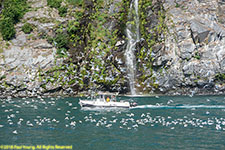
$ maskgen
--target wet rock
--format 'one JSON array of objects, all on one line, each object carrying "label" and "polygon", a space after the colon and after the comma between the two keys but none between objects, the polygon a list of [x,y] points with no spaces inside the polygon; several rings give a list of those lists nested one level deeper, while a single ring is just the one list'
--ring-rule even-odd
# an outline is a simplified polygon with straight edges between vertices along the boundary
[{"label": "wet rock", "polygon": [[61,86],[55,87],[56,86],[52,87],[48,87],[43,93],[57,93],[61,91],[62,89],[62,87]]}]

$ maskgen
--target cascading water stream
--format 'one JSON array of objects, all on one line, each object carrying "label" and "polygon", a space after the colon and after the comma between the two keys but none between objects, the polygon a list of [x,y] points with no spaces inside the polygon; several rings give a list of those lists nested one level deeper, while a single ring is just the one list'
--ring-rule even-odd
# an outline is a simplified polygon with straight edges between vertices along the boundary
[{"label": "cascading water stream", "polygon": [[138,0],[132,0],[131,5],[130,3],[130,8],[128,16],[128,20],[126,29],[126,33],[128,40],[126,49],[125,53],[127,70],[129,81],[131,95],[136,95],[135,82],[136,67],[135,54],[134,54],[136,47],[137,42],[140,40],[139,25],[139,21],[138,4]]}]

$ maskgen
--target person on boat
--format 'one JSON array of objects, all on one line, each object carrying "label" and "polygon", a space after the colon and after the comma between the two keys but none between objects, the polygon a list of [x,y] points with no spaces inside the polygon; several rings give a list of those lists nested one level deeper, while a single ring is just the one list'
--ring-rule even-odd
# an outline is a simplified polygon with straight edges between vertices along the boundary
[{"label": "person on boat", "polygon": [[108,102],[110,102],[110,100],[108,96],[106,100]]},{"label": "person on boat", "polygon": [[116,102],[116,99],[114,95],[113,94],[111,98],[112,100],[112,101]]}]

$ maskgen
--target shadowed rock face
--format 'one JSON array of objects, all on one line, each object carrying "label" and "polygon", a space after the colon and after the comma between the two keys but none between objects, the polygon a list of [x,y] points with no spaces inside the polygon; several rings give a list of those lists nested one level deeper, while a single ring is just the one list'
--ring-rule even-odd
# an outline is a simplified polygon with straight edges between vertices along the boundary
[{"label": "shadowed rock face", "polygon": [[[149,49],[145,47],[145,51],[152,56],[152,70],[146,68],[149,57],[143,58],[143,60],[137,59],[137,79],[140,85],[137,85],[138,92],[145,94],[170,94],[174,95],[185,94],[220,94],[225,92],[225,87],[223,83],[225,79],[225,0],[167,0],[161,1],[153,0],[154,10],[149,8],[146,17],[147,23],[145,26],[149,34],[153,34],[151,29],[155,28],[159,22],[158,9],[162,6],[166,13],[165,23],[168,29],[166,35],[154,35],[163,42],[158,42]],[[72,95],[81,93],[93,88],[89,85],[91,81],[89,74],[94,72],[91,68],[91,59],[86,59],[89,53],[85,54],[82,46],[75,48],[69,45],[74,68],[76,68],[72,75],[66,76],[69,73],[67,69],[63,68],[59,71],[63,72],[59,77],[64,83],[56,83],[53,78],[58,73],[51,73],[47,77],[46,72],[56,66],[64,65],[68,68],[73,64],[67,64],[69,61],[62,58],[56,58],[56,48],[55,43],[50,44],[46,39],[40,37],[41,33],[54,37],[56,31],[55,27],[59,24],[68,24],[68,21],[74,19],[73,16],[60,17],[57,10],[53,8],[48,8],[46,0],[29,0],[30,5],[33,9],[25,14],[23,20],[35,26],[36,29],[30,34],[24,34],[21,30],[23,22],[16,24],[16,37],[9,42],[0,40],[0,94],[3,96],[31,96],[55,94],[60,95]],[[116,49],[110,51],[110,54],[95,57],[100,59],[102,63],[106,63],[106,68],[108,72],[106,80],[114,79],[119,77],[118,82],[106,83],[100,83],[99,90],[119,91],[124,94],[129,92],[125,61],[124,56],[127,40],[121,36],[115,44]],[[107,21],[104,25],[111,32],[118,28],[119,23],[115,18]],[[71,82],[74,79],[81,78],[82,66],[85,62],[88,69],[87,74],[81,79],[86,88],[80,86],[78,81]],[[120,0],[113,2],[107,11],[113,14],[118,13],[120,9],[114,4]],[[136,56],[140,50],[139,47],[147,44],[146,40],[142,36],[137,46]],[[146,71],[143,73],[139,66],[141,63]],[[70,6],[72,13],[78,9]],[[87,6],[91,7],[92,3],[85,1]],[[39,76],[40,68],[44,73]],[[44,78],[45,74],[46,78],[40,81],[39,77]],[[82,24],[86,24],[85,19]],[[124,34],[121,30],[119,34]],[[86,43],[90,40],[86,38]],[[88,10],[86,15],[88,17]],[[71,84],[65,84],[70,82]]]},{"label": "shadowed rock face", "polygon": [[200,23],[199,21],[195,20],[191,20],[190,23],[190,28],[193,41],[195,44],[200,43],[202,43],[207,37],[210,31],[210,29],[205,26],[206,25]]}]

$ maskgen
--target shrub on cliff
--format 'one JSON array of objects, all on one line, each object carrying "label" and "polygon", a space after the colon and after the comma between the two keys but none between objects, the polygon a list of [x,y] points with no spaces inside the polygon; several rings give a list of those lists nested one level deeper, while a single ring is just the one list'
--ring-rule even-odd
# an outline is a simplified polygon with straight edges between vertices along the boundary
[{"label": "shrub on cliff", "polygon": [[61,48],[57,49],[56,53],[57,53],[59,57],[62,57],[66,55],[66,51],[68,51],[64,48]]},{"label": "shrub on cliff", "polygon": [[63,48],[67,47],[68,42],[69,40],[68,35],[63,33],[58,33],[60,34],[57,34],[54,40],[56,43],[56,47],[59,48]]},{"label": "shrub on cliff", "polygon": [[56,9],[60,8],[62,0],[47,0],[47,5],[52,8],[56,8]]},{"label": "shrub on cliff", "polygon": [[26,0],[4,0],[3,2],[3,6],[4,6],[2,11],[2,15],[6,18],[8,17],[11,18],[14,24],[18,22],[22,18],[26,11],[27,6],[26,4]]},{"label": "shrub on cliff", "polygon": [[0,29],[2,36],[4,40],[9,40],[14,37],[16,32],[14,26],[13,22],[11,18],[7,17],[8,18],[2,18],[0,21]]},{"label": "shrub on cliff", "polygon": [[83,0],[68,0],[69,3],[76,6],[81,6],[83,2]]},{"label": "shrub on cliff", "polygon": [[49,7],[58,9],[59,13],[59,14],[61,17],[65,17],[67,12],[67,8],[65,6],[61,6],[62,0],[47,0],[47,4]]},{"label": "shrub on cliff", "polygon": [[26,1],[27,0],[4,0],[2,3],[3,9],[1,15],[0,25],[0,29],[2,36],[4,40],[9,40],[14,37],[16,32],[14,27],[14,23],[15,24],[22,18],[25,13],[27,8]]},{"label": "shrub on cliff", "polygon": [[32,25],[28,23],[24,24],[22,27],[22,31],[26,34],[28,34],[33,31]]},{"label": "shrub on cliff", "polygon": [[67,12],[67,8],[64,6],[63,6],[58,9],[59,13],[59,14],[61,17],[65,17]]},{"label": "shrub on cliff", "polygon": [[67,48],[68,50],[69,39],[68,35],[63,33],[59,33],[55,36],[56,37],[52,39],[48,38],[48,41],[49,39],[51,43],[51,41],[54,42],[57,48],[57,53],[59,57],[61,57],[66,56]]}]

